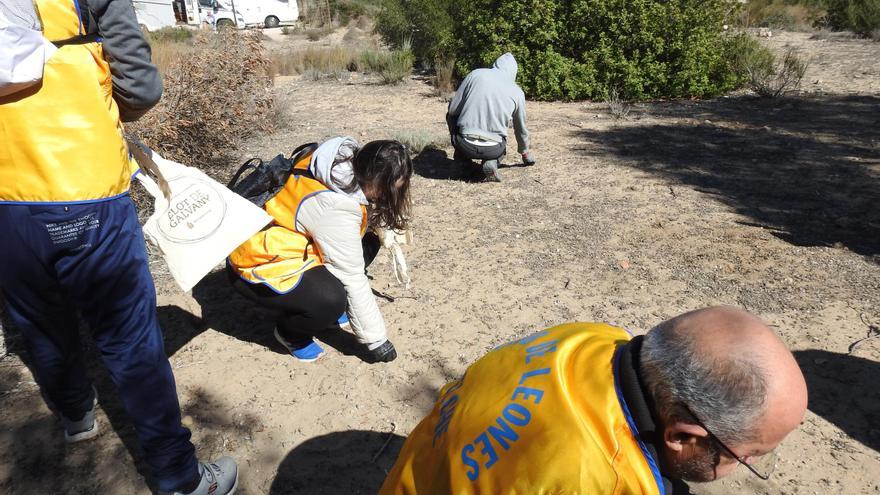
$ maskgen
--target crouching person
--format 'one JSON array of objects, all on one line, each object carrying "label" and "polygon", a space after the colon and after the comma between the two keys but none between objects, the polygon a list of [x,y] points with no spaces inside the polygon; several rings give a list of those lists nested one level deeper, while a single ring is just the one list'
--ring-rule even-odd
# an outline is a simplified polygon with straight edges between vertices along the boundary
[{"label": "crouching person", "polygon": [[367,231],[369,227],[405,230],[410,209],[409,184],[413,169],[411,160],[404,146],[396,141],[373,141],[361,147],[352,137],[339,137],[327,141],[295,162],[293,170],[283,189],[264,206],[275,222],[243,244],[229,256],[227,267],[230,280],[237,291],[260,306],[281,312],[274,335],[296,359],[306,362],[314,361],[323,354],[323,348],[312,338],[334,325],[349,326],[364,348],[364,355],[370,362],[389,362],[396,358],[395,348],[388,339],[384,321],[372,292],[365,270],[379,250],[379,237]]},{"label": "crouching person", "polygon": [[485,181],[501,181],[498,172],[499,159],[506,153],[508,123],[512,119],[519,152],[525,165],[532,165],[536,162],[529,150],[529,135],[526,124],[525,95],[516,83],[517,63],[512,54],[506,53],[497,58],[492,68],[475,69],[465,77],[448,106],[446,118],[451,140],[455,150],[455,160],[473,165],[472,160],[480,160]]},{"label": "crouching person", "polygon": [[807,406],[807,387],[798,365],[785,345],[762,321],[745,311],[724,306],[693,311],[662,323],[643,336],[632,338],[622,329],[603,324],[576,323],[553,327],[494,350],[468,368],[463,378],[444,387],[432,411],[409,436],[380,494],[494,494],[517,493],[664,494],[687,493],[687,486],[679,480],[702,482],[717,480],[731,473],[740,464],[762,479],[767,479],[774,465],[772,451],[801,422]]}]

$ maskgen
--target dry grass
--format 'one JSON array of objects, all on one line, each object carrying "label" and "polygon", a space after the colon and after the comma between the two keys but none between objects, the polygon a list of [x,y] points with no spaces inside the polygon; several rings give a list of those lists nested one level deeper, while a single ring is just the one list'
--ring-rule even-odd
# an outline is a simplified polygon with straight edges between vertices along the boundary
[{"label": "dry grass", "polygon": [[811,31],[816,23],[825,15],[825,10],[819,7],[800,4],[790,4],[781,0],[754,0],[749,2],[743,12],[741,22],[744,27],[768,27],[774,29],[781,29],[797,31]]},{"label": "dry grass", "polygon": [[360,64],[360,53],[341,47],[335,47],[310,47],[303,49],[285,52],[278,52],[271,55],[271,73],[275,75],[295,75],[304,74],[309,71],[327,74],[333,74],[341,72],[359,70]]},{"label": "dry grass", "polygon": [[313,41],[318,41],[323,38],[332,33],[335,29],[329,25],[323,27],[306,29],[304,32],[308,40]]},{"label": "dry grass", "polygon": [[856,34],[849,31],[833,31],[825,29],[820,29],[811,35],[809,39],[814,40],[833,41],[850,40],[859,39]]},{"label": "dry grass", "polygon": [[328,77],[341,80],[347,72],[361,72],[378,75],[384,84],[394,84],[405,80],[411,73],[413,61],[411,53],[402,51],[376,51],[372,50],[360,51],[342,46],[313,47],[285,52],[278,52],[273,54],[269,73],[273,75],[303,75],[310,80],[318,80]]},{"label": "dry grass", "polygon": [[608,97],[606,97],[605,102],[608,107],[609,113],[616,119],[624,119],[628,117],[631,110],[631,106],[627,102],[620,98],[618,90],[614,88],[610,90]]},{"label": "dry grass", "polygon": [[152,55],[152,61],[159,69],[162,74],[166,74],[171,67],[179,61],[187,58],[195,52],[195,48],[190,44],[164,40],[151,43]]},{"label": "dry grass", "polygon": [[454,71],[455,59],[443,59],[435,62],[435,73],[433,82],[439,96],[447,95],[455,91],[454,76]]},{"label": "dry grass", "polygon": [[219,180],[226,180],[229,168],[228,159],[242,139],[257,132],[273,130],[274,101],[271,80],[268,76],[270,61],[264,54],[259,37],[252,34],[227,30],[217,34],[205,32],[198,34],[191,46],[182,44],[162,46],[159,51],[167,65],[163,73],[165,92],[160,104],[139,121],[127,126],[127,130],[137,135],[148,145],[170,159],[211,172]]}]

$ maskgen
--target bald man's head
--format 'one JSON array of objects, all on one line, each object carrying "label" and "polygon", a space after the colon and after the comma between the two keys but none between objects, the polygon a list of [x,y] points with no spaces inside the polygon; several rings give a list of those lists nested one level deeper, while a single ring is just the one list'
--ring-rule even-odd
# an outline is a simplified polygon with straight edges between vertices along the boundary
[{"label": "bald man's head", "polygon": [[[714,445],[706,429],[735,451],[738,457],[755,456],[770,451],[799,424],[806,409],[807,398],[806,385],[799,367],[788,349],[766,324],[750,313],[736,308],[723,306],[692,311],[662,323],[646,334],[641,353],[642,375],[653,401],[657,416],[665,430],[672,459],[669,464],[678,466],[682,478],[705,482],[722,476],[731,470],[721,469],[723,463],[716,460],[711,471],[707,470],[704,458],[697,459],[703,464],[691,466],[679,462],[701,454],[719,456],[718,445]],[[676,442],[686,441],[684,446]]]}]

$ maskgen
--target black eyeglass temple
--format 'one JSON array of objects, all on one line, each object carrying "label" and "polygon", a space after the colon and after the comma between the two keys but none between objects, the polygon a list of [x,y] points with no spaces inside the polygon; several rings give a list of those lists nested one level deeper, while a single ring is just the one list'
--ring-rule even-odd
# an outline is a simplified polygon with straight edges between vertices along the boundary
[{"label": "black eyeglass temple", "polygon": [[755,475],[764,481],[769,480],[770,475],[764,475],[760,473],[752,466],[740,457],[704,425],[703,421],[684,403],[681,404],[697,423],[701,427],[706,430],[707,434],[719,445],[720,445],[725,452],[733,458],[737,460],[738,463],[744,466]]}]

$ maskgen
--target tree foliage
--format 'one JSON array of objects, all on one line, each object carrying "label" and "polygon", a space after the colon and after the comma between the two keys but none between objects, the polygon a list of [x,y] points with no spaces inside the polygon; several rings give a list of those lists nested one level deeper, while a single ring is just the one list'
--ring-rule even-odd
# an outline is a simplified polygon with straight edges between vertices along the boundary
[{"label": "tree foliage", "polygon": [[399,50],[409,43],[416,59],[427,65],[432,65],[438,59],[445,59],[451,52],[453,19],[450,12],[453,0],[383,0],[382,7],[376,22],[376,30],[387,44]]},{"label": "tree foliage", "polygon": [[512,52],[520,64],[519,82],[530,97],[541,99],[603,99],[614,88],[622,98],[633,99],[714,95],[731,89],[743,81],[729,61],[734,38],[725,34],[723,26],[735,9],[737,2],[728,0],[687,0],[669,1],[647,0],[456,0],[456,20],[453,29],[459,71],[465,73],[473,68],[487,66],[499,55],[507,51]]}]

